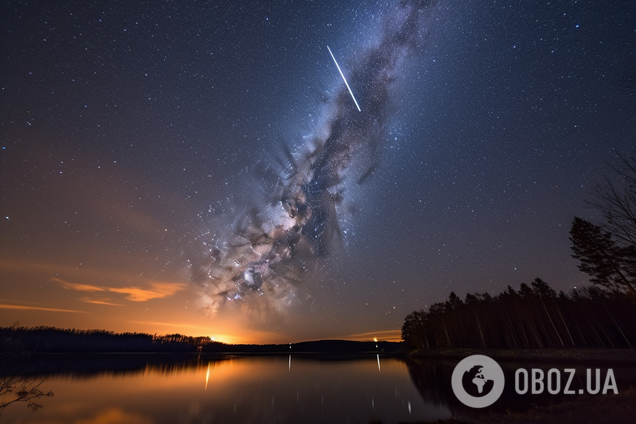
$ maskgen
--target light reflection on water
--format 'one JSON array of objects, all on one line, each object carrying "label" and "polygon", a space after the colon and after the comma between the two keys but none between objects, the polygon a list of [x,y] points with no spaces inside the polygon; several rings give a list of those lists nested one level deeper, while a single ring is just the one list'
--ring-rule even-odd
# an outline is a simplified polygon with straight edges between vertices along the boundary
[{"label": "light reflection on water", "polygon": [[426,402],[412,382],[406,364],[401,360],[381,357],[343,361],[319,361],[291,355],[274,357],[239,357],[210,361],[201,358],[193,365],[170,370],[147,366],[142,372],[118,374],[102,374],[90,377],[55,376],[46,381],[46,389],[55,391],[55,398],[42,400],[44,408],[34,413],[29,412],[22,404],[5,410],[1,421],[8,423],[66,423],[87,424],[128,423],[134,424],[163,423],[367,423],[373,420],[381,420],[385,423],[404,421],[433,420],[450,417],[450,410],[439,402]]}]

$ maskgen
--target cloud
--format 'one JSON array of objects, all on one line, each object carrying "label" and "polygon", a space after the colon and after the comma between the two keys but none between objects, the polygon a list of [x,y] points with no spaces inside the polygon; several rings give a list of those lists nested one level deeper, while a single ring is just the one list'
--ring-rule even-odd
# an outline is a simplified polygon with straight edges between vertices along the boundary
[{"label": "cloud", "polygon": [[63,288],[70,289],[80,291],[103,291],[106,289],[99,287],[90,285],[74,283],[67,282],[58,278],[51,278],[51,280],[60,284]]},{"label": "cloud", "polygon": [[85,298],[81,300],[87,303],[113,306],[124,306],[123,304],[113,303],[103,300],[94,300]]},{"label": "cloud", "polygon": [[146,301],[151,299],[168,297],[179,291],[186,289],[186,284],[180,283],[151,283],[151,289],[144,289],[136,287],[114,288],[109,288],[106,290],[113,292],[124,294],[127,294],[126,299],[133,301],[140,302]]},{"label": "cloud", "polygon": [[55,312],[79,313],[87,313],[86,311],[72,310],[52,308],[40,307],[33,306],[19,305],[0,304],[0,309],[5,309],[28,310],[35,310]]},{"label": "cloud", "polygon": [[[186,288],[186,284],[180,283],[153,282],[149,283],[150,288],[144,288],[133,286],[120,288],[106,287],[102,287],[84,284],[72,283],[56,278],[51,278],[52,281],[56,282],[66,289],[79,291],[100,292],[107,291],[126,295],[125,298],[131,301],[140,302],[167,297],[172,295]],[[82,300],[86,302],[107,305],[122,306],[122,305],[105,301],[84,299]]]}]

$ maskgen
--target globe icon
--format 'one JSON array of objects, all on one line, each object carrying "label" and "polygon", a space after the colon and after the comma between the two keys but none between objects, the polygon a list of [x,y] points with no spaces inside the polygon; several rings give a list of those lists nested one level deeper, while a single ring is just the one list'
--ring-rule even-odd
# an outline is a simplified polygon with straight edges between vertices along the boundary
[{"label": "globe icon", "polygon": [[482,397],[488,395],[494,387],[494,381],[486,377],[483,372],[484,367],[481,365],[476,365],[465,371],[462,377],[462,385],[466,393],[474,397]]},{"label": "globe icon", "polygon": [[453,392],[459,401],[465,405],[474,408],[483,408],[491,405],[501,397],[505,384],[505,377],[503,371],[497,362],[485,355],[472,355],[462,359],[455,367],[451,379],[451,383]]}]

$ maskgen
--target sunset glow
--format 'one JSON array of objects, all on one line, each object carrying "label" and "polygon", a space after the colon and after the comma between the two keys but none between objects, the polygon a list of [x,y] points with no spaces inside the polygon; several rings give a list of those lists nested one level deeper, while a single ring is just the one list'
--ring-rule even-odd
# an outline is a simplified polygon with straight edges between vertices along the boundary
[{"label": "sunset glow", "polygon": [[590,284],[571,255],[568,230],[575,214],[592,221],[600,219],[588,205],[590,194],[634,148],[633,2],[594,3],[558,2],[540,7],[529,1],[511,8],[498,2],[399,1],[284,3],[267,2],[261,7],[234,2],[160,2],[153,6],[138,2],[87,2],[63,0],[33,4],[14,0],[3,7],[2,128],[0,154],[0,326],[22,325],[209,337],[223,343],[283,343],[327,339],[399,341],[405,316],[447,300],[451,291],[463,300],[467,293],[493,293],[541,278],[563,293]]}]

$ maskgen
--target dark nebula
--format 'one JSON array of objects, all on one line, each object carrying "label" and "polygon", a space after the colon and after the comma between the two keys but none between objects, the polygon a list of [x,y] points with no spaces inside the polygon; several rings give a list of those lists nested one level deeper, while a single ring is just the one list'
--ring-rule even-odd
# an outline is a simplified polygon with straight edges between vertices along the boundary
[{"label": "dark nebula", "polygon": [[[326,134],[309,139],[299,155],[294,153],[286,146],[282,147],[284,155],[261,169],[261,183],[271,187],[269,198],[259,198],[242,210],[238,206],[238,218],[230,233],[202,240],[203,257],[192,261],[193,278],[203,291],[202,307],[214,315],[220,306],[228,301],[240,304],[242,309],[260,314],[265,311],[282,311],[298,297],[297,289],[308,273],[315,271],[319,263],[328,259],[341,240],[340,215],[348,209],[341,206],[346,203],[347,191],[362,183],[371,175],[378,165],[378,150],[386,136],[387,125],[392,111],[391,92],[392,82],[397,78],[403,61],[425,47],[427,18],[433,2],[405,1],[385,18],[379,42],[360,53],[351,66],[350,81],[361,108],[357,109],[344,83],[327,101],[329,111],[323,124]],[[353,164],[362,173],[356,175]],[[352,179],[356,184],[347,184]]]}]

